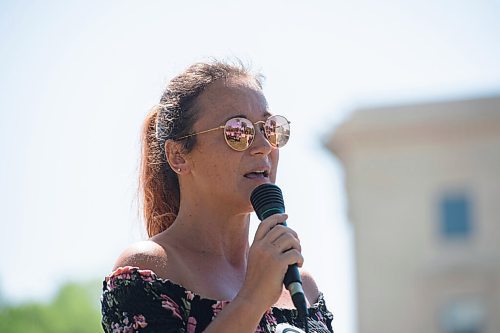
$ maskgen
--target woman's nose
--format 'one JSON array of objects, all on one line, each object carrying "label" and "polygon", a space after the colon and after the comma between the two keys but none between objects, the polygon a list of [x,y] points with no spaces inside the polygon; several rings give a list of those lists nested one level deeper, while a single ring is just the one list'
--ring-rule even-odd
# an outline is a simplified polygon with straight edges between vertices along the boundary
[{"label": "woman's nose", "polygon": [[265,135],[265,130],[263,125],[259,123],[256,127],[255,137],[253,143],[250,147],[252,155],[253,154],[268,154],[274,149],[270,143]]}]

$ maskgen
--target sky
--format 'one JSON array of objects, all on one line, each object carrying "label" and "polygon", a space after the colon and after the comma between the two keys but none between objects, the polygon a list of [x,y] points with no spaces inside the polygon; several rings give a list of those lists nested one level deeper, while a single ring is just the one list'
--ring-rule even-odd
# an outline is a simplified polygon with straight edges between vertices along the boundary
[{"label": "sky", "polygon": [[[137,205],[137,177],[140,129],[146,113],[157,102],[169,79],[194,62],[212,58],[227,59],[238,57],[265,75],[264,91],[273,113],[285,115],[292,123],[292,136],[287,146],[282,149],[277,183],[283,190],[290,225],[301,237],[306,268],[313,274],[335,316],[334,326],[338,332],[356,332],[355,305],[354,230],[349,218],[341,163],[323,147],[333,130],[359,108],[486,96],[500,93],[500,2],[483,0],[353,1],[146,1],[4,1],[0,3],[0,297],[14,302],[49,299],[63,282],[74,280],[100,279],[109,273],[117,256],[129,243],[145,238]],[[253,216],[252,229],[259,222]]]}]

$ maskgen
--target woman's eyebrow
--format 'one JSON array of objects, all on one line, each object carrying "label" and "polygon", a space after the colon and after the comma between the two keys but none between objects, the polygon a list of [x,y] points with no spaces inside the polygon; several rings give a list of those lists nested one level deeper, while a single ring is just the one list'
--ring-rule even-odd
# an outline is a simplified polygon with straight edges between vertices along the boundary
[{"label": "woman's eyebrow", "polygon": [[243,118],[247,119],[248,118],[244,115],[240,114],[236,115],[232,115],[225,119],[225,123],[226,122],[231,119],[238,118]]},{"label": "woman's eyebrow", "polygon": [[[231,119],[238,118],[243,118],[248,119],[246,115],[240,114],[236,114],[238,115],[232,115],[227,117],[224,121],[225,122],[226,122]],[[263,115],[266,119],[273,115],[268,111],[266,111]]]}]

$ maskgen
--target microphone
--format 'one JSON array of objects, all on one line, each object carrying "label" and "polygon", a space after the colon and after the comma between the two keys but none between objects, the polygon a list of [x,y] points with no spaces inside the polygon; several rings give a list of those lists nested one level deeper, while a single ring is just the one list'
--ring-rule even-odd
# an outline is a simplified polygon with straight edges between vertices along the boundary
[{"label": "microphone", "polygon": [[[274,214],[281,214],[285,212],[285,209],[283,197],[281,189],[277,186],[273,184],[266,183],[258,186],[252,191],[250,200],[259,220],[262,220]],[[299,317],[304,318],[308,317],[308,311],[304,292],[302,287],[302,283],[297,264],[288,265],[288,268],[284,278],[284,284],[291,295],[293,303],[298,311]],[[286,222],[281,223],[286,226]]]}]

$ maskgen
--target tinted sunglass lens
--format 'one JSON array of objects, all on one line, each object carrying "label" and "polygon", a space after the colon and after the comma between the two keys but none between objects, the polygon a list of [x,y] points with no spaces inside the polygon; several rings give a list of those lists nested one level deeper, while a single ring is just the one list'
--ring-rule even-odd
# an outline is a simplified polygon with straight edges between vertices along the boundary
[{"label": "tinted sunglass lens", "polygon": [[285,117],[276,115],[277,116],[272,116],[266,121],[265,125],[265,130],[266,136],[272,146],[276,148],[280,148],[284,146],[288,142],[290,135],[290,126],[288,121]]},{"label": "tinted sunglass lens", "polygon": [[255,134],[255,130],[253,125],[248,119],[242,118],[233,118],[226,122],[224,131],[226,143],[233,149],[239,151],[244,151],[250,146],[254,139]]}]

